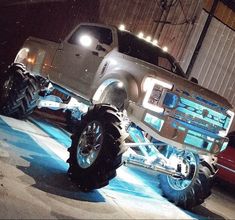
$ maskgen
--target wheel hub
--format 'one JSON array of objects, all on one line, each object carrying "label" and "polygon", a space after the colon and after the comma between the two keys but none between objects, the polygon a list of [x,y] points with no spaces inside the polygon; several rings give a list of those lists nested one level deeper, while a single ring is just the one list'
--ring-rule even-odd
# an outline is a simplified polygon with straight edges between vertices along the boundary
[{"label": "wheel hub", "polygon": [[186,177],[182,178],[175,178],[171,176],[167,176],[167,179],[172,188],[173,188],[176,190],[182,190],[187,188],[192,182],[196,173],[197,162],[196,158],[194,154],[190,152],[184,152],[183,155],[173,153],[170,158],[171,161],[174,157],[178,157],[181,161],[182,160],[181,166],[181,170],[182,174]]},{"label": "wheel hub", "polygon": [[80,167],[84,168],[85,169],[90,167],[96,160],[101,149],[103,141],[103,129],[101,123],[97,121],[92,121],[85,127],[82,133],[78,142],[77,151],[77,161]]}]

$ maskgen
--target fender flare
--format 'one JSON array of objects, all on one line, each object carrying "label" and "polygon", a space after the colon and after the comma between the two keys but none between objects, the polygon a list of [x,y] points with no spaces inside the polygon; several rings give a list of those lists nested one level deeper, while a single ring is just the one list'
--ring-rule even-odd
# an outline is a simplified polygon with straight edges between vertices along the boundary
[{"label": "fender flare", "polygon": [[[46,51],[43,49],[35,49],[31,50],[26,46],[22,48],[21,48],[17,54],[14,60],[14,63],[21,63],[25,65],[27,70],[33,72],[36,70],[37,74],[41,74],[44,62],[44,60],[46,56]],[[37,70],[35,68],[36,66]]]},{"label": "fender flare", "polygon": [[122,77],[111,77],[106,79],[101,82],[94,94],[92,98],[92,100],[95,104],[96,103],[100,100],[101,96],[107,87],[114,83],[121,83],[123,88],[125,91],[127,95],[127,99],[133,101],[133,102],[137,102],[139,94],[140,94],[137,82],[136,81],[130,74],[123,74]]}]

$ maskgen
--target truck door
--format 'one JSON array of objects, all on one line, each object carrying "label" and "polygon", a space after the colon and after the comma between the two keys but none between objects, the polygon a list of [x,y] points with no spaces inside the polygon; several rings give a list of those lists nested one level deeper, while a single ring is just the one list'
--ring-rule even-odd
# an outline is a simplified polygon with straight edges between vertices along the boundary
[{"label": "truck door", "polygon": [[57,78],[54,81],[63,86],[65,86],[73,91],[78,91],[79,94],[88,99],[90,99],[90,95],[91,87],[93,80],[98,68],[102,61],[104,56],[111,50],[111,46],[113,41],[112,30],[108,28],[99,26],[84,25],[80,25],[60,46],[57,50],[52,64],[54,73],[53,76]]}]

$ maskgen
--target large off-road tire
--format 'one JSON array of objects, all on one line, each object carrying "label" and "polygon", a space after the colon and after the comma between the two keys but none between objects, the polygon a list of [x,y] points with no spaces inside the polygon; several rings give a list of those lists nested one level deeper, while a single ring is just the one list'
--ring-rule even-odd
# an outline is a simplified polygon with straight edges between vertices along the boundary
[{"label": "large off-road tire", "polygon": [[86,115],[82,116],[80,123],[76,132],[72,136],[72,146],[69,148],[70,156],[68,160],[69,166],[68,174],[72,180],[76,183],[81,191],[90,191],[108,185],[109,181],[116,176],[116,170],[122,163],[122,154],[125,150],[122,144],[127,136],[122,120],[122,116],[114,106],[98,104],[90,108]]},{"label": "large off-road tire", "polygon": [[20,119],[26,118],[27,116],[31,114],[36,107],[39,96],[40,89],[36,78],[28,72],[26,70],[25,65],[17,63],[13,63],[3,75],[2,79],[0,82],[0,113],[4,115]]},{"label": "large off-road tire", "polygon": [[215,174],[217,169],[214,164],[209,163],[203,159],[199,159],[199,156],[192,153],[188,152],[185,158],[187,160],[189,160],[190,166],[190,172],[187,178],[174,178],[174,177],[161,174],[159,177],[160,183],[160,187],[162,190],[163,196],[165,196],[169,201],[174,203],[181,208],[190,210],[194,207],[203,203],[206,198],[210,196],[213,182]]}]

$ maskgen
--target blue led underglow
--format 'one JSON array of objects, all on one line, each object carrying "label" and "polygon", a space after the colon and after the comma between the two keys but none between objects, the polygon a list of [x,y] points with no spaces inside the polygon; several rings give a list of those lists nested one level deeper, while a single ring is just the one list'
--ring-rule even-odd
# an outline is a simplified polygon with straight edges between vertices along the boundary
[{"label": "blue led underglow", "polygon": [[226,109],[214,103],[199,96],[198,96],[195,98],[199,101],[211,106],[220,110],[221,111],[225,111]]},{"label": "blue led underglow", "polygon": [[210,151],[211,150],[212,142],[206,141],[199,137],[195,136],[189,132],[186,136],[184,142],[185,143],[189,145],[192,145],[198,148],[203,149]]},{"label": "blue led underglow", "polygon": [[206,149],[206,150],[210,151],[212,146],[212,142],[208,140],[207,136],[204,135],[195,131],[191,130],[189,130],[188,133],[185,138],[184,143],[195,146],[202,149]]},{"label": "blue led underglow", "polygon": [[[128,132],[130,136],[135,143],[145,143],[146,141],[146,140],[144,136],[142,131],[137,127],[133,125],[128,128]],[[141,146],[140,144],[139,148],[144,155],[144,156],[148,157],[152,157],[150,156],[155,155],[155,152],[151,147],[147,146]]]},{"label": "blue led underglow", "polygon": [[175,108],[177,105],[179,98],[176,94],[167,92],[164,99],[163,103],[166,107],[171,108]]},{"label": "blue led underglow", "polygon": [[131,126],[128,128],[128,132],[135,143],[141,142],[145,142],[145,140],[143,134],[137,127]]},{"label": "blue led underglow", "polygon": [[[210,130],[215,133],[218,133],[222,129],[226,130],[228,128],[231,117],[230,117],[225,113],[221,113],[213,110],[202,105],[182,97],[181,97],[179,102],[178,105],[177,110],[175,114],[175,117],[181,120],[186,121],[200,127]],[[203,115],[203,111],[204,112],[208,113],[205,115]]]},{"label": "blue led underglow", "polygon": [[177,107],[177,110],[193,117],[194,117],[205,120],[206,121],[214,125],[216,125],[220,127],[224,127],[222,126],[224,125],[214,120],[207,117],[204,118],[202,115],[198,114],[187,109],[182,107]]},{"label": "blue led underglow", "polygon": [[45,132],[54,139],[58,140],[58,142],[67,148],[71,146],[71,139],[69,134],[68,134],[60,128],[53,125],[47,122],[39,120],[31,119],[32,122],[38,127]]},{"label": "blue led underglow", "polygon": [[150,125],[152,127],[158,131],[160,131],[163,125],[164,121],[165,120],[159,119],[159,118],[148,113],[145,115],[144,121]]},{"label": "blue led underglow", "polygon": [[204,129],[202,128],[200,128],[191,124],[186,123],[188,122],[179,121],[181,120],[176,120],[178,123],[179,124],[183,126],[184,127],[188,128],[188,129],[199,133],[203,135],[208,136],[212,138],[217,138],[219,137],[218,134],[212,132]]},{"label": "blue led underglow", "polygon": [[215,111],[211,109],[199,104],[187,99],[181,97],[180,100],[182,103],[195,108],[202,111],[205,110],[206,110],[212,115],[221,119],[226,119],[226,115],[224,115],[221,113]]},{"label": "blue led underglow", "polygon": [[[54,173],[58,171],[63,173],[67,173],[66,172],[68,168],[68,164],[66,163],[52,151],[44,146],[43,142],[39,142],[40,137],[46,140],[46,137],[39,135],[35,134],[36,130],[32,129],[31,131],[26,129],[24,132],[23,125],[21,131],[21,125],[19,125],[19,129],[15,129],[11,124],[11,122],[8,126],[8,118],[4,118],[4,121],[0,116],[0,129],[1,137],[7,140],[12,149],[17,149],[17,155],[18,155],[30,164],[28,168],[22,167],[24,172],[28,172],[32,171],[31,175],[35,175],[35,167],[40,167],[37,172],[42,176],[47,177],[47,174],[51,172]],[[67,152],[67,148],[64,148],[64,151]],[[19,123],[18,121],[16,121],[16,124]],[[36,138],[39,137],[39,139]],[[20,170],[20,165],[19,168]]]},{"label": "blue led underglow", "polygon": [[192,135],[187,134],[187,136],[185,138],[184,143],[195,146],[199,148],[201,148],[202,143],[203,145],[203,140],[199,138]]}]

